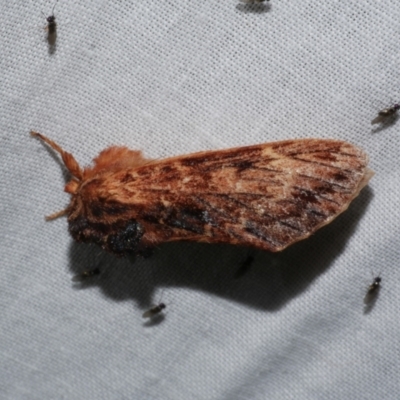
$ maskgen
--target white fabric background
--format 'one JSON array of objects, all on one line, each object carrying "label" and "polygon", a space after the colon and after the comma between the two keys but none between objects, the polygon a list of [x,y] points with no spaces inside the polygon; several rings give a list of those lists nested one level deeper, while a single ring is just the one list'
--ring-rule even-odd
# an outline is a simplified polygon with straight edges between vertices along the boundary
[{"label": "white fabric background", "polygon": [[[49,55],[41,10],[50,15],[51,1],[0,1],[0,61],[2,94],[0,98],[1,168],[0,397],[7,399],[362,399],[398,399],[400,386],[399,253],[400,220],[399,201],[399,121],[382,129],[370,125],[378,110],[400,99],[400,3],[395,0],[301,0],[274,0],[258,11],[238,4],[233,0],[59,1],[54,12],[59,26],[56,51]],[[43,216],[63,208],[70,198],[62,189],[68,177],[57,156],[28,134],[31,128],[51,137],[85,166],[107,145],[119,144],[143,150],[148,157],[158,158],[197,151],[303,137],[345,139],[367,150],[376,175],[346,213],[308,239],[277,255],[254,251],[255,265],[240,281],[233,276],[249,250],[230,246],[178,243],[161,246],[150,259],[117,259],[95,247],[75,244],[68,235],[66,218],[46,223]],[[381,295],[369,313],[364,313],[363,297],[373,275],[382,274]],[[165,318],[154,324],[145,324],[140,314],[160,298],[168,305]],[[103,274],[81,286],[70,281],[74,273],[99,266]]]}]

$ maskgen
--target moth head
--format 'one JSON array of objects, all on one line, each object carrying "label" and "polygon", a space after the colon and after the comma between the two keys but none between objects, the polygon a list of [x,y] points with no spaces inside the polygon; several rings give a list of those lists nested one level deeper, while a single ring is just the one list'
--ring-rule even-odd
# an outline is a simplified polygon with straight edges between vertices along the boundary
[{"label": "moth head", "polygon": [[[73,178],[65,185],[65,192],[72,195],[71,202],[67,208],[46,217],[47,220],[52,220],[61,216],[68,214],[69,230],[73,238],[78,241],[96,243],[108,251],[119,256],[129,253],[137,253],[140,240],[144,233],[142,225],[134,219],[116,218],[116,211],[123,213],[125,206],[111,205],[112,215],[110,218],[103,206],[96,206],[95,202],[91,202],[90,212],[92,220],[88,219],[87,210],[84,206],[84,198],[96,199],[96,186],[87,182],[93,177],[105,170],[141,165],[146,162],[139,151],[133,151],[123,147],[111,147],[101,152],[98,157],[94,159],[94,166],[82,169],[72,155],[64,150],[56,143],[42,134],[32,131],[31,135],[39,138],[60,154],[65,165]],[[93,223],[98,218],[97,222]]]}]

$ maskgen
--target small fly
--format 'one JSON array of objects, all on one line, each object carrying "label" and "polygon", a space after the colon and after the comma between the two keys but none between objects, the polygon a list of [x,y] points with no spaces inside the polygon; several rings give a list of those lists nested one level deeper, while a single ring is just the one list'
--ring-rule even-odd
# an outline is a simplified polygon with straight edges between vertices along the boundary
[{"label": "small fly", "polygon": [[145,318],[152,318],[157,315],[161,313],[166,307],[167,306],[163,303],[159,303],[158,305],[154,306],[145,312],[143,313],[142,317]]},{"label": "small fly", "polygon": [[400,104],[395,104],[391,107],[389,107],[382,110],[378,112],[378,116],[374,119],[371,122],[372,125],[375,124],[387,121],[389,117],[395,115],[400,108]]},{"label": "small fly", "polygon": [[381,287],[381,282],[382,280],[380,276],[377,276],[369,286],[367,290],[367,292],[364,299],[364,304],[369,305],[375,301],[377,297]]},{"label": "small fly", "polygon": [[42,12],[45,17],[48,24],[46,28],[48,33],[47,38],[48,43],[50,46],[54,46],[56,41],[57,35],[57,25],[55,21],[54,10],[58,0],[57,0],[54,5],[52,10],[52,14],[50,16],[46,17],[46,15]]}]

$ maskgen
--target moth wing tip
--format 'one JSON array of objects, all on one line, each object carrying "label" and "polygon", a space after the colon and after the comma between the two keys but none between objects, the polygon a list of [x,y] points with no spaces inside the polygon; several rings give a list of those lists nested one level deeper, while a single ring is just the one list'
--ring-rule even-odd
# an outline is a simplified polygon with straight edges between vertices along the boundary
[{"label": "moth wing tip", "polygon": [[358,185],[357,189],[355,191],[354,196],[352,199],[352,200],[356,197],[357,197],[361,190],[368,184],[370,180],[375,174],[375,172],[371,169],[367,167],[366,168],[364,174]]}]

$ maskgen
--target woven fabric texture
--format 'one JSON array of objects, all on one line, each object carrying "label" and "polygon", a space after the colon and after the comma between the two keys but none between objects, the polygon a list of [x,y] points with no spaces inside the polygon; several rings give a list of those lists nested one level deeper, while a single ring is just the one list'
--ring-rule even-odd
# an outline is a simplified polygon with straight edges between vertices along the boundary
[{"label": "woven fabric texture", "polygon": [[[275,0],[253,7],[230,0],[59,1],[54,9],[58,31],[55,47],[46,43],[45,18],[54,7],[52,1],[1,1],[0,68],[1,72],[0,125],[1,270],[0,289],[0,399],[161,399],[165,400],[314,399],[398,399],[400,390],[399,247],[400,228],[399,193],[400,154],[399,137],[400,121],[370,126],[378,111],[400,100],[400,3],[394,0],[302,1]],[[288,139],[310,137],[344,139],[366,150],[376,175],[344,214],[309,238],[276,255],[253,250],[254,264],[244,277],[235,280],[235,273],[250,250],[227,245],[180,243],[161,245],[149,259],[118,259],[91,245],[79,245],[70,238],[65,217],[47,223],[43,217],[67,206],[70,196],[62,191],[69,176],[56,155],[28,133],[32,129],[45,134],[74,155],[81,165],[88,165],[99,152],[113,143],[144,151],[146,157],[155,158]],[[367,311],[362,301],[369,284],[380,273],[383,285],[376,303]],[[141,314],[160,300],[167,305],[163,318],[148,323]],[[81,284],[70,281],[76,273],[98,267],[102,274]]]}]

